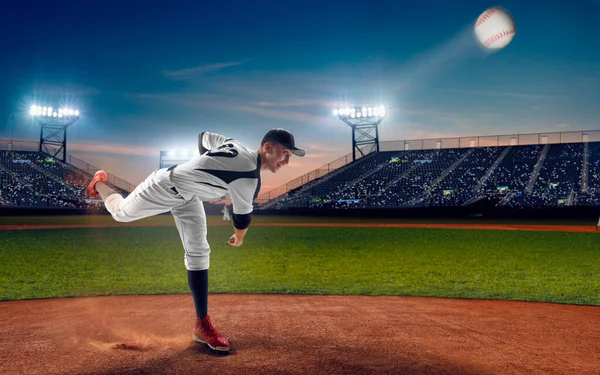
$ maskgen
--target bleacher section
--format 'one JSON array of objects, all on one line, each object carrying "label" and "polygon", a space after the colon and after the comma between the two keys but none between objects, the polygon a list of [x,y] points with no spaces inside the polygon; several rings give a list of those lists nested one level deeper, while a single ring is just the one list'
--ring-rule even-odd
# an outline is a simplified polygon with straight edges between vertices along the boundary
[{"label": "bleacher section", "polygon": [[472,153],[461,163],[448,174],[430,194],[428,202],[429,206],[461,206],[477,195],[484,192],[484,188],[477,189],[478,185],[499,157],[503,150],[501,147],[487,147],[474,149]]},{"label": "bleacher section", "polygon": [[[92,178],[91,173],[56,159],[44,153],[29,151],[12,151],[0,150],[0,205],[2,212],[33,211],[42,211],[46,212],[50,209],[61,209],[60,212],[97,213],[108,214],[100,198],[92,199],[84,192]],[[219,215],[223,205],[218,203],[206,202],[204,208],[207,215]],[[120,188],[112,182],[110,174],[108,185],[123,196],[127,196],[129,192]],[[122,183],[130,184],[122,180],[115,178]]]},{"label": "bleacher section", "polygon": [[588,143],[588,176],[587,187],[582,186],[580,191],[576,195],[575,200],[577,206],[600,206],[600,143]]},{"label": "bleacher section", "polygon": [[541,167],[539,176],[534,183],[533,188],[530,194],[518,194],[507,203],[513,207],[529,207],[570,205],[569,202],[580,188],[581,179],[583,164],[583,143],[572,143],[570,144],[556,144],[551,146]]},{"label": "bleacher section", "polygon": [[[584,165],[584,143],[566,143],[560,144],[509,146],[380,152],[363,158],[341,168],[331,175],[312,182],[310,186],[282,195],[263,207],[282,210],[293,208],[390,208],[436,206],[463,206],[485,197],[495,196],[501,200],[501,204],[511,207],[547,207],[585,205],[598,205],[600,196],[600,143],[588,143],[589,165]],[[587,190],[580,187],[585,167],[589,167],[589,182]]]},{"label": "bleacher section", "polygon": [[[100,201],[86,197],[85,190],[92,176],[74,167],[43,153],[27,151],[0,151],[0,204],[7,206],[33,207],[101,209],[102,205]],[[128,193],[113,186],[115,190],[126,195]]]},{"label": "bleacher section", "polygon": [[446,150],[425,150],[415,157],[415,150],[409,155],[402,155],[401,158],[408,156],[408,160],[413,166],[396,181],[387,188],[378,198],[372,197],[366,204],[368,207],[377,208],[401,207],[415,205],[422,205],[422,201],[417,200],[428,193],[433,188],[437,178],[453,164],[470,151],[466,149],[448,149]]},{"label": "bleacher section", "polygon": [[[562,143],[539,145],[459,148],[377,152],[360,158],[256,208],[281,210],[299,208],[364,208],[453,207],[465,206],[482,199],[494,196],[500,205],[514,208],[573,206],[600,206],[600,142],[587,143]],[[28,151],[0,151],[0,206],[99,209],[103,207],[101,201],[90,199],[85,195],[85,189],[92,176],[87,172],[55,159],[44,153]],[[114,188],[125,196],[129,192]]]}]

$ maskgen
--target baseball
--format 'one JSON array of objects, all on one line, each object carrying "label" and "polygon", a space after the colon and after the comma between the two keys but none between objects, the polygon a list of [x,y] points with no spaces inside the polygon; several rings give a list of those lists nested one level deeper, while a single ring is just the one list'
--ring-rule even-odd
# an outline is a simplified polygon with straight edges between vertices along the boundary
[{"label": "baseball", "polygon": [[478,17],[475,23],[474,28],[475,35],[480,44],[484,47],[490,49],[501,49],[508,45],[514,37],[515,33],[515,24],[511,15],[506,11],[498,7],[494,7],[486,10]]}]

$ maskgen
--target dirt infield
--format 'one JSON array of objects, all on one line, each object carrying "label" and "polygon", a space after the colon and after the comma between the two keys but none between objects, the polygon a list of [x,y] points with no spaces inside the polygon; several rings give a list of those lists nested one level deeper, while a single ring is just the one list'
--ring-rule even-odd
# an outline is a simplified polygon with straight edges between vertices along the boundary
[{"label": "dirt infield", "polygon": [[398,297],[261,295],[210,295],[209,302],[212,317],[219,330],[230,339],[233,350],[229,355],[215,354],[192,340],[193,308],[190,295],[167,295],[163,296],[123,296],[6,302],[0,303],[0,374],[342,374],[530,374],[597,374],[600,367],[600,307],[514,302]]},{"label": "dirt infield", "polygon": [[[217,328],[230,339],[233,349],[228,355],[216,354],[191,339],[194,313],[191,295],[178,295],[94,297],[0,302],[0,374],[373,374],[532,374],[600,374],[600,307],[518,302],[403,297],[283,295],[209,295],[209,310]],[[371,224],[381,227],[459,228],[509,230],[551,230],[585,232],[595,231],[595,227],[523,225],[403,224]],[[3,225],[0,229],[9,230],[103,227],[107,225],[43,225],[15,226]],[[364,224],[286,223],[265,225],[298,226],[367,226]]]}]

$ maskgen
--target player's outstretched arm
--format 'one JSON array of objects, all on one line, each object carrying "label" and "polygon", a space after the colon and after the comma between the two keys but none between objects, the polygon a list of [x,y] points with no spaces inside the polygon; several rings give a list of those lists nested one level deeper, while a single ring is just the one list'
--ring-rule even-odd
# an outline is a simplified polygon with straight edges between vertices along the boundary
[{"label": "player's outstretched arm", "polygon": [[253,203],[254,195],[256,191],[258,182],[254,179],[239,179],[232,182],[228,185],[233,208],[233,224],[235,232],[233,236],[230,237],[229,243],[234,246],[238,246],[241,245],[252,220]]}]

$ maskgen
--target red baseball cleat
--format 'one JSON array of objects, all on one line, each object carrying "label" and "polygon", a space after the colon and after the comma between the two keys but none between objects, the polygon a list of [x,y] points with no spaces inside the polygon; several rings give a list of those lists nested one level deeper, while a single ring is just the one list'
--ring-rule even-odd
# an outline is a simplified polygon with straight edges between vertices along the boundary
[{"label": "red baseball cleat", "polygon": [[90,183],[87,188],[87,194],[92,197],[96,197],[100,194],[95,190],[95,184],[98,182],[102,182],[106,183],[107,175],[105,171],[101,170],[99,170],[94,174],[94,178],[93,179]]},{"label": "red baseball cleat", "polygon": [[195,322],[193,339],[198,342],[207,344],[211,349],[219,351],[230,351],[230,345],[227,339],[220,334],[213,326],[209,315],[202,319],[197,317]]}]

